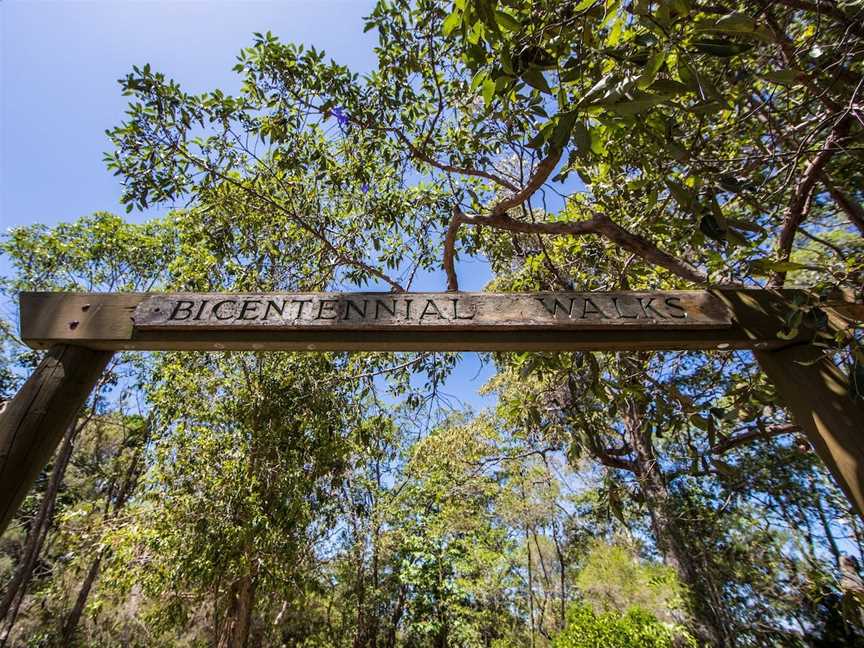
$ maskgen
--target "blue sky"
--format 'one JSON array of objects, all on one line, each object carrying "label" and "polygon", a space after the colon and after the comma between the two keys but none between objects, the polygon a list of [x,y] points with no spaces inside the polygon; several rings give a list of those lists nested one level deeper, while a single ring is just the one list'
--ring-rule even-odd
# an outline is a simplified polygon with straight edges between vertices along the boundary
[{"label": "blue sky", "polygon": [[[1,0],[0,5],[0,223],[3,231],[15,226],[73,220],[98,210],[125,213],[119,202],[120,184],[105,168],[101,156],[111,147],[103,131],[120,123],[127,103],[116,82],[135,65],[148,64],[179,82],[189,92],[200,92],[218,87],[231,94],[239,89],[239,77],[231,70],[238,52],[252,43],[252,33],[270,31],[283,40],[313,45],[362,74],[374,65],[375,32],[362,32],[362,19],[375,3],[367,0]],[[476,390],[491,373],[489,367],[481,371],[476,355],[468,353],[446,390],[476,407],[487,401],[476,396]],[[489,279],[488,268],[477,262],[461,269],[462,289],[477,290]],[[416,289],[439,290],[445,287],[443,276],[423,276]],[[159,212],[129,214],[130,219],[144,219]],[[8,271],[8,265],[0,258],[0,272]]]}]

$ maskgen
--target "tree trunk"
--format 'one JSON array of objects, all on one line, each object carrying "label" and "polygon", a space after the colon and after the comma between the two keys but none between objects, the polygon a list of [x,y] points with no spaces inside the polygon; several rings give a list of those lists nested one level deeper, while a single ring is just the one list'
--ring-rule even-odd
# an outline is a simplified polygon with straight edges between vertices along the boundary
[{"label": "tree trunk", "polygon": [[[642,406],[634,397],[627,397],[625,404],[623,421],[630,444],[634,452],[636,478],[643,498],[648,510],[657,546],[668,565],[675,569],[680,581],[688,590],[689,608],[694,633],[702,644],[719,648],[726,648],[734,645],[733,638],[729,636],[722,612],[722,604],[714,588],[700,567],[698,555],[688,543],[686,534],[676,515],[667,485],[653,443],[650,430],[643,423]],[[625,360],[624,365],[631,376],[636,374],[631,362]]]},{"label": "tree trunk", "polygon": [[7,586],[0,604],[0,623],[5,623],[5,631],[0,639],[0,646],[4,645],[14,624],[34,567],[42,549],[53,514],[57,495],[72,453],[75,438],[83,425],[69,425],[63,439],[61,448],[53,466],[47,487],[41,501],[39,509],[28,534],[23,551],[14,574]]},{"label": "tree trunk", "polygon": [[836,186],[833,182],[830,177],[823,173],[822,180],[835,202],[846,215],[849,219],[858,229],[862,236],[864,236],[864,208],[851,196]]},{"label": "tree trunk", "polygon": [[60,646],[71,646],[90,592],[98,574],[103,556],[101,551],[91,565],[79,590],[74,607],[66,618],[62,629]]},{"label": "tree trunk", "polygon": [[252,575],[246,575],[232,586],[228,607],[217,644],[217,648],[245,648],[249,635],[255,595],[255,582]]},{"label": "tree trunk", "polygon": [[[528,596],[529,610],[531,648],[535,648],[535,624],[534,611],[533,580],[532,557],[531,551],[529,530],[526,524],[525,529],[524,528],[527,557]],[[524,496],[524,487],[523,489],[523,498]]]},{"label": "tree trunk", "polygon": [[[101,563],[105,555],[105,550],[101,550],[91,565],[79,590],[74,607],[67,617],[63,625],[61,646],[67,646],[71,645],[79,623],[94,583],[98,575]],[[150,434],[148,421],[148,431],[129,464],[119,492],[114,503],[114,508],[111,517],[116,516],[129,500],[137,484],[141,466],[141,450],[146,444]],[[105,516],[107,519],[110,507],[113,489],[109,489],[105,509]]]},{"label": "tree trunk", "polygon": [[397,639],[398,627],[403,613],[406,593],[404,584],[399,586],[399,595],[392,615],[388,632],[387,647],[390,648],[395,648]]}]

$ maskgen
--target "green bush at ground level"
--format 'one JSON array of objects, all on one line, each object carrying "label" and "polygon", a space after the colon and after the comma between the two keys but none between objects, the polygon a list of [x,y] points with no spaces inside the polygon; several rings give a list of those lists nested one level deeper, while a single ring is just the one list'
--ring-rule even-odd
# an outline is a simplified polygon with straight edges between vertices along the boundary
[{"label": "green bush at ground level", "polygon": [[590,606],[580,603],[573,603],[568,611],[566,628],[554,639],[553,648],[656,648],[671,648],[677,646],[696,646],[695,642],[682,627],[663,623],[649,613],[637,607],[630,608],[625,614],[615,611],[595,613]]}]

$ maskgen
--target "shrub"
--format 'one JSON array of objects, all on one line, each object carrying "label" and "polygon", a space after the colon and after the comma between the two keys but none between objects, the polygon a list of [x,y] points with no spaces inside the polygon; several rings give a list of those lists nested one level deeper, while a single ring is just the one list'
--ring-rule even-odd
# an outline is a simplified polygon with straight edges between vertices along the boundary
[{"label": "shrub", "polygon": [[557,635],[553,642],[553,648],[671,648],[681,646],[696,646],[695,641],[679,626],[663,623],[651,614],[637,607],[632,607],[625,613],[610,611],[602,613],[595,613],[590,606],[576,602],[569,607],[565,629]]}]

